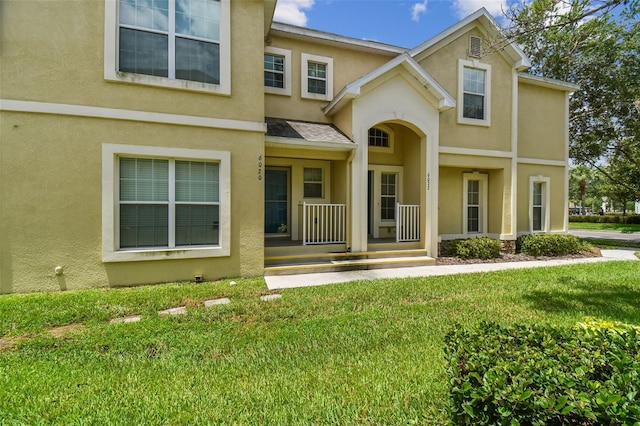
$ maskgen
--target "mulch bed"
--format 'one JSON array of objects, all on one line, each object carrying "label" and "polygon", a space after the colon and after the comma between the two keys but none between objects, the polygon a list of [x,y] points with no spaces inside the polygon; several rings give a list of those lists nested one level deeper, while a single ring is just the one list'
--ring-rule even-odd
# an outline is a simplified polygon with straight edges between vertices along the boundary
[{"label": "mulch bed", "polygon": [[599,249],[595,248],[594,251],[588,251],[586,250],[576,254],[565,255],[561,256],[546,256],[536,257],[521,253],[513,254],[502,253],[500,258],[486,259],[462,259],[458,257],[443,256],[436,259],[436,265],[449,265],[466,264],[489,263],[495,263],[516,262],[540,260],[567,259],[573,259],[597,257],[601,257],[601,253]]}]

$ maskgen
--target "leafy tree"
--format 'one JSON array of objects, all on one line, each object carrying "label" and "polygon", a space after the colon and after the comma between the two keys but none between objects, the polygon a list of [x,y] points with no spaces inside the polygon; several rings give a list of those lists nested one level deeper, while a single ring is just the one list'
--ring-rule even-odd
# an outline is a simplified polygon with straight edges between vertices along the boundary
[{"label": "leafy tree", "polygon": [[579,85],[580,89],[571,96],[570,154],[575,163],[590,166],[599,170],[618,188],[618,192],[634,199],[640,199],[640,179],[628,179],[630,171],[640,169],[640,59],[640,0],[535,0],[524,2],[506,12],[513,25],[507,30],[507,40],[515,40],[522,46],[532,62],[531,74],[568,81]]},{"label": "leafy tree", "polygon": [[596,210],[602,204],[602,195],[607,195],[602,188],[604,183],[604,177],[597,169],[584,165],[578,165],[571,168],[569,172],[569,200],[575,204],[581,206],[581,213],[585,215],[587,206]]}]

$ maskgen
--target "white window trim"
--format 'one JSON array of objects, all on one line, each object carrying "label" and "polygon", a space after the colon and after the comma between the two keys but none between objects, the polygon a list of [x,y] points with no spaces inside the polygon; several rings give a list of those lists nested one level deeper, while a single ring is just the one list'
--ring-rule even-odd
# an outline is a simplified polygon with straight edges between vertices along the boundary
[{"label": "white window trim", "polygon": [[[458,124],[464,124],[491,127],[491,66],[487,64],[484,64],[475,59],[471,61],[467,60],[459,59],[458,63],[457,112],[458,110],[457,119]],[[463,116],[464,108],[464,67],[483,70],[486,72],[484,104],[485,118],[484,120],[468,118]]]},{"label": "white window trim", "polygon": [[[333,97],[333,58],[308,54],[306,53],[301,53],[301,97],[303,98],[330,101]],[[310,93],[308,90],[308,62],[322,63],[326,64],[326,71],[327,75],[326,80],[326,94],[322,94]]]},{"label": "white window trim", "polygon": [[[530,176],[529,181],[529,231],[532,233],[545,233],[549,232],[550,226],[550,178],[542,175],[535,176]],[[543,183],[542,192],[543,207],[543,215],[542,230],[533,230],[533,213],[534,183]]]},{"label": "white window trim", "polygon": [[[471,173],[463,173],[463,188],[462,192],[463,202],[463,218],[462,223],[463,235],[467,236],[484,236],[488,235],[487,228],[488,230],[488,175],[483,173],[475,172]],[[480,181],[480,190],[479,211],[480,219],[479,223],[481,228],[479,232],[468,232],[468,181],[476,180]]]},{"label": "white window trim", "polygon": [[385,125],[376,125],[371,128],[376,128],[383,131],[387,133],[389,137],[389,147],[383,147],[373,146],[369,145],[368,137],[368,130],[367,133],[367,143],[369,152],[375,152],[392,153],[394,152],[394,148],[395,132],[389,127]]},{"label": "white window trim", "polygon": [[276,48],[277,47],[266,46],[263,53],[276,55],[284,57],[284,88],[281,88],[266,86],[264,88],[265,93],[289,96],[291,96],[291,51],[286,49]]},{"label": "white window trim", "polygon": [[[230,256],[230,249],[231,212],[230,207],[230,151],[219,151],[115,144],[103,144],[102,150],[102,262],[125,262],[151,260],[183,259]],[[219,162],[220,226],[220,238],[218,246],[139,249],[118,250],[118,231],[119,227],[117,210],[119,205],[118,182],[118,158],[123,156],[133,156],[153,158]]]},{"label": "white window trim", "polygon": [[114,82],[147,85],[151,86],[209,93],[223,95],[231,95],[231,63],[230,0],[220,0],[220,84],[213,84],[154,76],[123,72],[118,71],[118,0],[105,0],[105,30],[104,53],[104,80]]}]

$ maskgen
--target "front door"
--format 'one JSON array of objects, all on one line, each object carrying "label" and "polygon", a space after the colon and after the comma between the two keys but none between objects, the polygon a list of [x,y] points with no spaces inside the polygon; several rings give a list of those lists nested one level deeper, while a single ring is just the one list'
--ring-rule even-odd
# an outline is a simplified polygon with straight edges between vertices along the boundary
[{"label": "front door", "polygon": [[267,168],[265,172],[265,234],[289,234],[289,170],[284,168]]}]

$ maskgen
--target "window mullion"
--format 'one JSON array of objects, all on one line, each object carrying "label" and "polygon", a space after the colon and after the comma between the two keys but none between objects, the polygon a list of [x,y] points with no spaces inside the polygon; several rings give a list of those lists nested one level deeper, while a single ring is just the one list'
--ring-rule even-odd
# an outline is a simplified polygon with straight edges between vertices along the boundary
[{"label": "window mullion", "polygon": [[169,160],[168,193],[169,194],[168,199],[168,244],[169,248],[175,248],[175,211],[176,207],[175,196],[175,160]]},{"label": "window mullion", "polygon": [[169,0],[169,7],[168,38],[168,78],[175,78],[175,13],[176,11],[175,0]]}]

